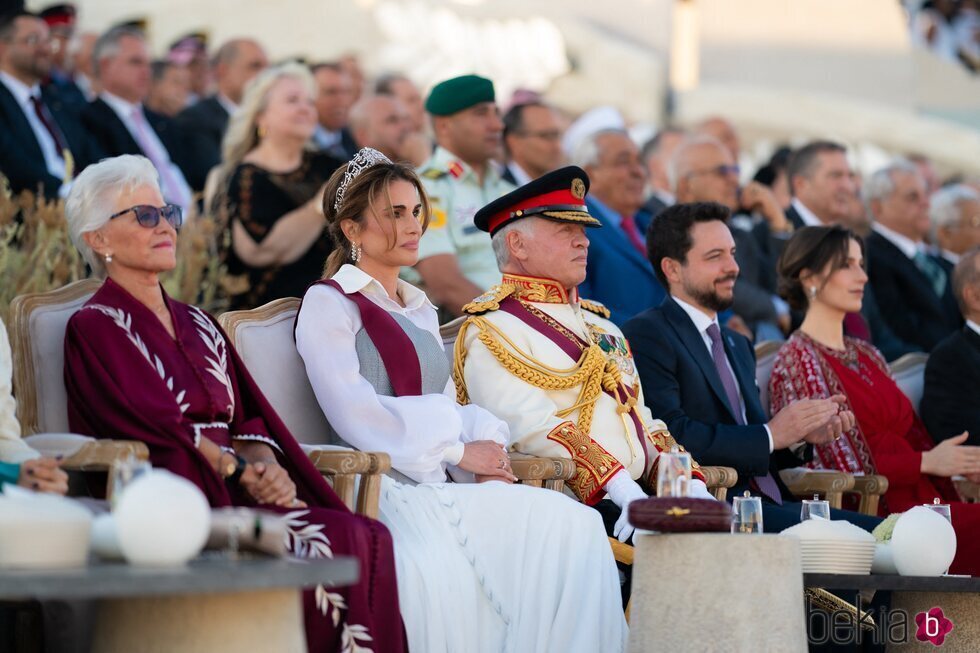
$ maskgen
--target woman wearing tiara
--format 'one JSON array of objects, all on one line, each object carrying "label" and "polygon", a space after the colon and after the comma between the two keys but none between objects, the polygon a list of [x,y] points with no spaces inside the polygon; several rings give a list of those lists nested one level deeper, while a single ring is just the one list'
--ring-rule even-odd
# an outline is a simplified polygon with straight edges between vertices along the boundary
[{"label": "woman wearing tiara", "polygon": [[[383,480],[380,512],[394,539],[400,597],[410,648],[417,651],[621,651],[627,636],[616,568],[599,515],[557,492],[515,485],[505,450],[509,435],[506,424],[477,406],[458,406],[449,364],[439,337],[436,311],[422,291],[399,279],[400,268],[416,263],[419,240],[428,224],[428,201],[413,170],[365,147],[346,168],[336,171],[326,186],[324,208],[335,247],[327,262],[325,277],[308,289],[297,319],[296,341],[321,408],[340,439],[359,449],[389,452],[394,472]],[[447,483],[447,466],[456,478],[478,482]]]}]

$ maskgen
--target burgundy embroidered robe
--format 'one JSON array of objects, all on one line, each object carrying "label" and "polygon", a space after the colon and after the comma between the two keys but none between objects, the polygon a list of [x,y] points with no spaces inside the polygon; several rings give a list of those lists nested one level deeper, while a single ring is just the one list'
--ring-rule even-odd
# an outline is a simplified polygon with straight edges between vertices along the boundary
[{"label": "burgundy embroidered robe", "polygon": [[110,279],[69,321],[65,341],[65,378],[71,431],[96,437],[140,440],[148,445],[152,464],[194,481],[214,506],[257,505],[241,488],[227,486],[196,446],[202,436],[230,449],[234,440],[257,440],[268,444],[297,487],[297,496],[310,507],[303,509],[257,506],[285,515],[289,526],[287,545],[294,556],[314,558],[349,554],[360,559],[360,582],[355,586],[329,591],[321,586],[304,592],[306,633],[309,651],[347,651],[352,650],[401,651],[406,649],[398,605],[391,537],[382,523],[352,514],[316,470],[261,393],[215,320],[198,308],[166,298],[176,335],[174,339],[150,310]]}]

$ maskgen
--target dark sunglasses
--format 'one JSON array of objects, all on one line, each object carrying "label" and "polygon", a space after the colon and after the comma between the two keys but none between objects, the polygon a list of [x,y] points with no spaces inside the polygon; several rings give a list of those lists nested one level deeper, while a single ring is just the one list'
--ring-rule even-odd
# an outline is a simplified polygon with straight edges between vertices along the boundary
[{"label": "dark sunglasses", "polygon": [[158,226],[161,217],[164,219],[176,230],[180,228],[183,221],[182,210],[178,205],[172,204],[168,204],[163,207],[158,207],[150,205],[138,205],[122,210],[108,217],[110,220],[126,214],[130,212],[134,213],[139,224],[144,227],[149,228],[154,228]]},{"label": "dark sunglasses", "polygon": [[698,171],[694,171],[688,174],[688,177],[707,174],[713,175],[721,177],[726,177],[730,175],[738,177],[740,170],[739,165],[727,165],[723,164],[706,170]]}]

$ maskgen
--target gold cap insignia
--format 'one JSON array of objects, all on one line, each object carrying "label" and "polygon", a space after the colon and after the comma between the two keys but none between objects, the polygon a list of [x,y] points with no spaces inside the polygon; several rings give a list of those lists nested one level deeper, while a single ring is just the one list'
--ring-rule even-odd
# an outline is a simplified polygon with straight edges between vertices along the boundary
[{"label": "gold cap insignia", "polygon": [[586,189],[585,184],[583,180],[579,178],[575,178],[572,182],[571,187],[571,192],[574,197],[580,200],[584,198],[586,193]]}]

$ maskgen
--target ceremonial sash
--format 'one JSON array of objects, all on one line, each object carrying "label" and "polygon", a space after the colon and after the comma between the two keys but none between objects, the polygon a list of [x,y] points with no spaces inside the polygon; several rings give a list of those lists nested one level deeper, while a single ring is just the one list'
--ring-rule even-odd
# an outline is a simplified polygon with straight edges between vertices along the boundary
[{"label": "ceremonial sash", "polygon": [[420,361],[414,344],[399,323],[385,310],[374,303],[360,292],[346,293],[334,279],[325,280],[321,279],[313,284],[327,285],[337,290],[356,305],[360,313],[363,326],[378,352],[387,374],[395,396],[418,396],[422,394],[422,379]]},{"label": "ceremonial sash", "polygon": [[[586,341],[570,330],[561,331],[532,311],[523,303],[511,295],[499,302],[499,310],[503,311],[516,317],[536,331],[548,338],[574,361],[579,361],[582,353],[591,344]],[[649,461],[645,436],[646,431],[635,408],[628,412],[636,429],[637,436]],[[623,405],[632,394],[621,382],[614,392],[603,388],[603,392]]]}]

